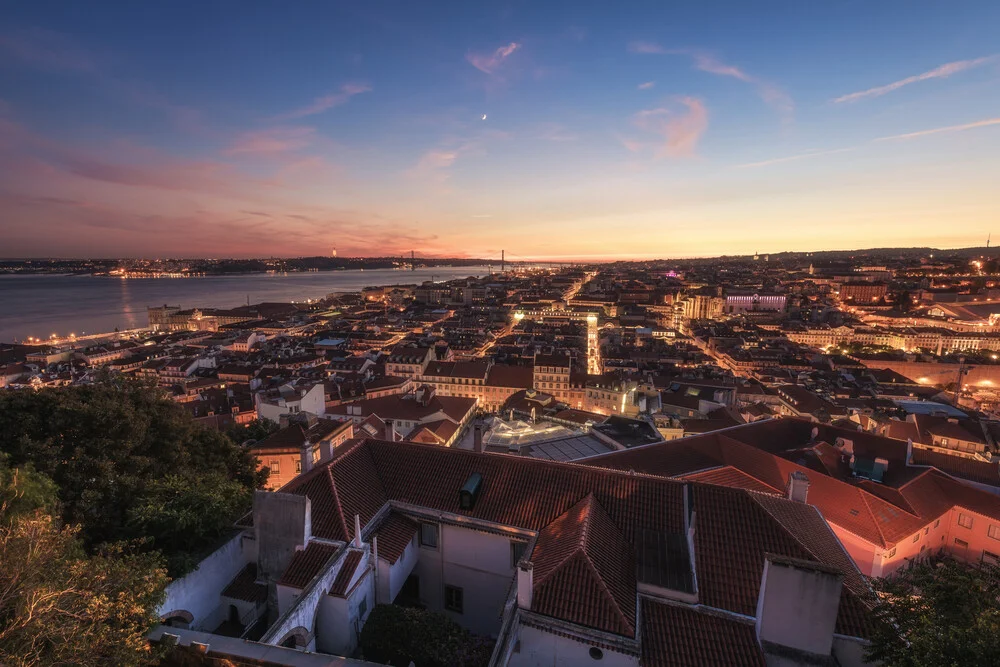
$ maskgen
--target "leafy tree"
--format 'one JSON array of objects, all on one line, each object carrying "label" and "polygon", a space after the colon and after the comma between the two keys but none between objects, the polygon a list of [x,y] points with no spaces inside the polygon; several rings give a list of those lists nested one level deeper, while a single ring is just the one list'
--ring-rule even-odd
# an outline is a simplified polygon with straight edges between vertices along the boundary
[{"label": "leafy tree", "polygon": [[[145,539],[144,549],[158,548],[167,559],[172,577],[182,574],[208,549],[212,547],[238,516],[249,508],[250,491],[262,485],[266,474],[257,471],[256,460],[247,450],[219,432],[202,427],[157,388],[119,377],[106,377],[95,385],[27,391],[0,392],[0,451],[7,454],[10,466],[31,465],[56,483],[62,523],[79,526],[79,537],[92,553],[104,544]],[[181,498],[184,484],[188,484],[194,497],[209,503],[201,507]],[[165,515],[154,520],[150,513],[156,502],[166,502]],[[224,502],[206,491],[212,488],[234,495],[232,502]]]},{"label": "leafy tree", "polygon": [[360,643],[366,659],[399,666],[409,665],[411,661],[418,667],[479,667],[488,664],[493,648],[493,641],[474,635],[459,625],[445,614],[395,605],[381,604],[374,607],[367,619],[361,633]]},{"label": "leafy tree", "polygon": [[61,664],[88,666],[111,665],[145,665],[156,657],[145,636],[158,621],[156,611],[162,600],[167,579],[157,554],[133,554],[120,547],[103,549],[93,556],[87,556],[74,528],[60,528],[57,521],[45,511],[56,506],[55,485],[29,466],[12,470],[0,461],[0,577],[0,664],[21,667]]},{"label": "leafy tree", "polygon": [[921,562],[895,578],[875,581],[876,589],[879,594],[874,615],[876,623],[867,657],[887,667],[956,667],[968,665],[1000,665],[1000,569],[993,566],[970,567],[948,558],[935,564]]},{"label": "leafy tree", "polygon": [[257,419],[245,425],[234,425],[225,432],[234,441],[241,444],[249,440],[257,441],[262,440],[276,431],[280,428],[279,424],[268,420],[261,419]]}]

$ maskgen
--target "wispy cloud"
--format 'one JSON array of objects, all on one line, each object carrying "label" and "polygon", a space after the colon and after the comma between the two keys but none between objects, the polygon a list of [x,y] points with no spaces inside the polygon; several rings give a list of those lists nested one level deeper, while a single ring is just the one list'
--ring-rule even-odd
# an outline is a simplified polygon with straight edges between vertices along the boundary
[{"label": "wispy cloud", "polygon": [[640,54],[663,54],[668,53],[661,45],[648,41],[636,40],[629,43],[627,48],[630,52]]},{"label": "wispy cloud", "polygon": [[647,90],[652,89],[655,85],[655,81],[650,81],[639,84],[636,89],[643,90]]},{"label": "wispy cloud", "polygon": [[[698,144],[708,126],[708,110],[700,99],[692,97],[683,97],[678,99],[675,107],[663,107],[639,111],[633,118],[633,122],[639,129],[660,136],[654,151],[657,157],[690,157],[695,155]],[[625,140],[626,147],[635,152],[642,149],[642,144],[631,140]]]},{"label": "wispy cloud", "polygon": [[795,155],[770,159],[761,161],[736,165],[736,168],[755,168],[762,167],[805,159],[853,151],[857,147],[848,147],[846,148],[818,151],[812,151]]},{"label": "wispy cloud", "polygon": [[960,132],[986,127],[1000,125],[1000,116],[964,124],[948,126],[902,134],[875,138],[870,140],[865,144],[837,149],[812,151],[790,156],[774,158],[761,161],[736,165],[735,168],[753,168],[764,167],[772,165],[854,151],[867,145],[880,142],[909,140],[938,134]]},{"label": "wispy cloud", "polygon": [[958,61],[944,64],[923,73],[905,78],[888,84],[834,98],[833,102],[838,103],[853,102],[863,99],[881,96],[911,84],[932,79],[949,77],[954,74],[993,62],[998,59],[998,55],[994,55],[974,59]]},{"label": "wispy cloud", "polygon": [[640,54],[663,55],[683,55],[691,58],[696,69],[719,76],[729,77],[754,86],[760,98],[779,113],[783,120],[787,122],[792,120],[795,108],[792,98],[780,87],[772,82],[750,74],[740,67],[726,63],[705,51],[686,49],[667,49],[657,43],[641,41],[635,41],[628,45],[629,51]]},{"label": "wispy cloud", "polygon": [[995,125],[1000,125],[1000,117],[995,118],[986,119],[970,123],[936,128],[903,134],[882,137],[872,140],[878,142],[885,141],[906,140],[935,134],[959,132]]},{"label": "wispy cloud", "polygon": [[98,69],[96,61],[90,53],[62,34],[42,29],[32,29],[14,33],[0,35],[0,49],[6,52],[23,63],[37,68],[60,71],[94,72]]},{"label": "wispy cloud", "polygon": [[465,59],[474,67],[487,74],[494,74],[504,61],[517,51],[522,45],[517,42],[510,42],[509,44],[499,47],[492,52],[487,54],[468,52]]},{"label": "wispy cloud", "polygon": [[336,92],[318,97],[310,104],[277,117],[277,119],[284,120],[297,119],[322,113],[330,109],[344,104],[357,95],[373,90],[369,85],[362,83],[346,83]]},{"label": "wispy cloud", "polygon": [[302,126],[298,127],[276,127],[258,131],[247,132],[239,136],[225,151],[227,155],[255,154],[274,154],[285,153],[302,149],[311,144],[315,134],[314,128]]}]

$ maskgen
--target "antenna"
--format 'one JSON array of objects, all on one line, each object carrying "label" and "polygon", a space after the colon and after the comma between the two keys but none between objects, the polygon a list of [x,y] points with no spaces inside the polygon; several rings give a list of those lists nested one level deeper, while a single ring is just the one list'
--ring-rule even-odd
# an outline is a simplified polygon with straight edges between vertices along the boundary
[{"label": "antenna", "polygon": [[991,233],[989,233],[986,245],[986,248],[989,249],[990,245]]},{"label": "antenna", "polygon": [[502,275],[505,271],[505,252],[503,249],[501,252],[501,273]]}]

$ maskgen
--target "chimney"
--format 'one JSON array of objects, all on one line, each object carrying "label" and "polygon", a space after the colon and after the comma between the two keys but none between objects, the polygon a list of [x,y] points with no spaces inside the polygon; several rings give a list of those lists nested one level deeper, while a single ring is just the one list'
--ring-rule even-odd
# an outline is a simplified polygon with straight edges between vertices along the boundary
[{"label": "chimney", "polygon": [[383,421],[385,425],[385,438],[390,441],[396,441],[396,433],[394,427],[394,421],[390,419],[384,419]]},{"label": "chimney", "polygon": [[807,503],[808,491],[810,483],[808,476],[804,473],[800,471],[794,471],[789,476],[786,492],[788,499],[796,502]]},{"label": "chimney", "polygon": [[475,452],[483,453],[483,428],[481,423],[477,420],[474,426],[473,435],[474,440],[473,443],[473,448]]},{"label": "chimney", "polygon": [[313,465],[313,446],[307,439],[302,446],[300,451],[301,473],[305,473],[312,469]]},{"label": "chimney", "polygon": [[836,569],[820,563],[766,553],[756,612],[756,635],[765,653],[787,654],[787,648],[818,656],[829,656],[831,652],[844,575]]},{"label": "chimney", "polygon": [[354,532],[353,545],[357,548],[362,548],[362,538],[360,517],[359,514],[354,514]]},{"label": "chimney", "polygon": [[517,603],[519,608],[530,611],[531,607],[533,590],[533,562],[523,559],[517,563]]},{"label": "chimney", "polygon": [[911,438],[908,438],[907,441],[906,458],[905,463],[907,466],[912,465],[913,451],[913,442]]},{"label": "chimney", "polygon": [[320,461],[328,461],[333,458],[334,446],[331,438],[328,437],[320,441],[319,445],[320,451]]}]

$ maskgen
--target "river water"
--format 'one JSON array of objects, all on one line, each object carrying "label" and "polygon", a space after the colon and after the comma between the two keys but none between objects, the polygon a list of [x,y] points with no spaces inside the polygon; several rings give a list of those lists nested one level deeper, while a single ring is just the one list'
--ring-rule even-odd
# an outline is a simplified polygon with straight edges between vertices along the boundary
[{"label": "river water", "polygon": [[30,337],[47,338],[54,334],[60,336],[147,327],[147,307],[168,304],[187,308],[202,307],[231,308],[248,303],[300,301],[323,297],[332,292],[360,291],[362,287],[418,283],[432,279],[438,281],[487,274],[488,267],[435,267],[413,271],[391,270],[309,272],[284,274],[255,274],[185,278],[123,278],[87,276],[41,275],[0,275],[0,342],[10,342]]}]

